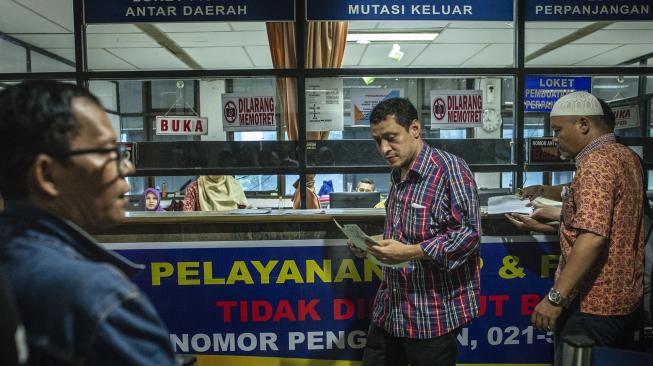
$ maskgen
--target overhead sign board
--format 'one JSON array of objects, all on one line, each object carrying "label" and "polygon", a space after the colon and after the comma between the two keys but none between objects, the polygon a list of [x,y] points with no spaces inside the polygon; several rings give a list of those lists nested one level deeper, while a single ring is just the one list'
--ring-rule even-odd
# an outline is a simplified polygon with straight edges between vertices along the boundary
[{"label": "overhead sign board", "polygon": [[188,116],[156,116],[156,135],[204,135],[208,134],[208,118],[204,117]]},{"label": "overhead sign board", "polygon": [[294,0],[275,0],[273,7],[269,2],[256,0],[230,0],[208,1],[180,0],[161,0],[157,1],[147,0],[84,0],[85,23],[89,24],[96,23],[147,23],[219,21],[295,21],[295,9]]},{"label": "overhead sign board", "polygon": [[546,113],[550,112],[553,105],[560,97],[575,91],[584,91],[591,92],[591,77],[557,76],[535,76],[531,75],[526,77],[525,84],[525,96],[524,100],[525,106],[525,112],[538,113]]},{"label": "overhead sign board", "polygon": [[325,20],[448,20],[493,21],[513,21],[513,0],[445,0],[439,1],[417,0],[307,0],[307,21]]},{"label": "overhead sign board", "polygon": [[615,115],[615,129],[623,129],[639,127],[640,125],[639,110],[638,106],[626,106],[622,107],[616,107],[612,108]]},{"label": "overhead sign board", "polygon": [[253,131],[276,130],[275,101],[275,97],[271,95],[237,94],[222,94],[223,128],[224,131]]},{"label": "overhead sign board", "polygon": [[481,90],[435,90],[431,92],[431,127],[445,129],[475,127],[480,127],[482,123],[483,107],[483,99]]},{"label": "overhead sign board", "polygon": [[617,21],[646,20],[653,20],[653,3],[649,0],[535,0],[527,0],[526,17],[526,21],[604,21],[608,20]]}]

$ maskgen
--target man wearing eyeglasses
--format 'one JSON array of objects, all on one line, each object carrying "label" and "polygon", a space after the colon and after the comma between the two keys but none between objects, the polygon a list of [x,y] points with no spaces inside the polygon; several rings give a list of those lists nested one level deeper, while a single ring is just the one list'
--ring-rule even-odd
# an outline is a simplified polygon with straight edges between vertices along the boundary
[{"label": "man wearing eyeglasses", "polygon": [[133,173],[133,167],[117,144],[109,118],[97,99],[86,90],[73,85],[49,81],[28,81],[0,91],[0,191],[6,201],[6,209],[0,216],[0,263],[4,266],[25,326],[32,364],[95,365],[174,365],[174,356],[167,331],[152,305],[128,278],[142,268],[113,253],[105,251],[86,232],[104,229],[122,220],[126,203],[124,195],[130,188],[124,177]]}]

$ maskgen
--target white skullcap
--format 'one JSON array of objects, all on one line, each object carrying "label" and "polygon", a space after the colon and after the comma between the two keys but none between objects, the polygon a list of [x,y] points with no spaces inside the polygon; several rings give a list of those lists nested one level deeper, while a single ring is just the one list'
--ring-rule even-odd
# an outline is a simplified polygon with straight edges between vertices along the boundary
[{"label": "white skullcap", "polygon": [[577,91],[563,96],[556,101],[551,110],[550,117],[561,116],[603,116],[604,114],[601,105],[596,97],[589,93],[584,91]]}]

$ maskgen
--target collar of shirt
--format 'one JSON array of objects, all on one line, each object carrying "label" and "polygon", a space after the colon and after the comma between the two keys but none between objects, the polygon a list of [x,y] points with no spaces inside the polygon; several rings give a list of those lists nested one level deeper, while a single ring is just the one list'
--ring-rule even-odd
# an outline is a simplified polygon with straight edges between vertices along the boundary
[{"label": "collar of shirt", "polygon": [[46,232],[57,237],[85,257],[95,261],[108,263],[115,266],[128,276],[132,276],[143,270],[145,266],[134,263],[114,252],[105,249],[92,237],[88,233],[71,221],[56,216],[51,213],[41,209],[22,201],[9,200],[6,204],[6,208],[4,212],[0,214],[0,218],[19,219],[30,223],[30,225],[36,225]]},{"label": "collar of shirt", "polygon": [[[423,146],[416,158],[411,164],[409,171],[405,179],[408,180],[412,172],[413,172],[422,178],[427,172],[428,167],[427,161],[431,155],[431,147],[427,143],[423,142]],[[396,168],[392,170],[391,176],[392,184],[398,184],[401,180],[401,168]]]},{"label": "collar of shirt", "polygon": [[615,143],[616,139],[614,133],[607,133],[593,140],[582,149],[577,155],[575,159],[575,164],[577,168],[586,157],[593,151],[604,145]]}]

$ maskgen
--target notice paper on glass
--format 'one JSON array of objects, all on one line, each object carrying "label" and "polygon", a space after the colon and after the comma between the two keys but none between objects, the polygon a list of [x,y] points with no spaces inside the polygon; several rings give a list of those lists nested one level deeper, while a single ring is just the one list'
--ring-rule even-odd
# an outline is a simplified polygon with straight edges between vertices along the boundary
[{"label": "notice paper on glass", "polygon": [[[368,248],[368,242],[376,244],[376,240],[369,236],[356,224],[349,224],[341,225],[334,219],[334,221],[338,227],[352,243],[357,248],[367,252]],[[380,266],[399,268],[411,267],[410,262],[404,262],[396,264],[387,264],[380,261],[375,257],[368,253],[367,258],[372,262]]]},{"label": "notice paper on glass", "polygon": [[531,214],[533,211],[532,207],[526,206],[530,201],[526,199],[522,200],[518,196],[514,195],[506,195],[502,196],[495,196],[488,199],[488,215],[496,214],[513,213]]}]

